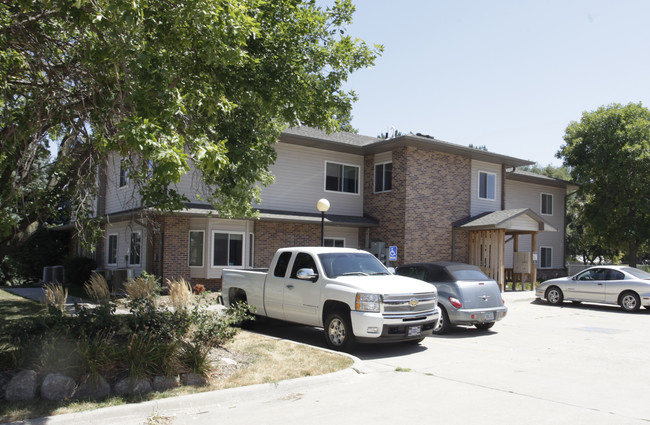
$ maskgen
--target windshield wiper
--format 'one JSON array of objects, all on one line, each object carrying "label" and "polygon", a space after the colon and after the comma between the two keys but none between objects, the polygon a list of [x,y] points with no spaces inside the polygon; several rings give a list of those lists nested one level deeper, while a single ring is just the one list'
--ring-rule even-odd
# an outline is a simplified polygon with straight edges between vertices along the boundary
[{"label": "windshield wiper", "polygon": [[349,272],[341,274],[340,276],[345,276],[356,275],[367,276],[369,275],[365,273],[360,271],[357,271],[353,272]]},{"label": "windshield wiper", "polygon": [[385,272],[374,272],[369,275],[388,275],[391,273]]}]

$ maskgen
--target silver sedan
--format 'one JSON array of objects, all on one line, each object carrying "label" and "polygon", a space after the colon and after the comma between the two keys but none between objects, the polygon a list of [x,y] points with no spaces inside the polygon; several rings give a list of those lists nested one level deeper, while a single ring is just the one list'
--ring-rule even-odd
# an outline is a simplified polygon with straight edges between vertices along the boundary
[{"label": "silver sedan", "polygon": [[546,299],[549,304],[558,305],[565,301],[601,303],[619,305],[624,311],[635,312],[642,306],[650,309],[650,273],[634,268],[626,266],[596,266],[585,270],[573,276],[548,280],[539,285],[536,289],[536,298]]}]

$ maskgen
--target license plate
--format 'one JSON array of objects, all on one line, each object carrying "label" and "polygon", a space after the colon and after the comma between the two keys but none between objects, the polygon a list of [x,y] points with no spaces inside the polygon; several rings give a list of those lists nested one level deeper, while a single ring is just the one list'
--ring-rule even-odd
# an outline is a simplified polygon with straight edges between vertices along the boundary
[{"label": "license plate", "polygon": [[416,336],[421,334],[421,326],[413,326],[408,328],[408,336]]},{"label": "license plate", "polygon": [[494,320],[494,312],[487,312],[485,315],[485,320]]}]

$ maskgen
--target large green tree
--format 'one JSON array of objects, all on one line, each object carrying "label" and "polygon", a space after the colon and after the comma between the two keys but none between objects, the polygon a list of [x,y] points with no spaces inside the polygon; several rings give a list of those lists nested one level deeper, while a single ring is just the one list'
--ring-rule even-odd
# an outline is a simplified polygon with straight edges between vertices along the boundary
[{"label": "large green tree", "polygon": [[557,154],[571,170],[571,177],[580,187],[577,196],[583,208],[578,218],[583,221],[584,228],[589,230],[590,239],[606,245],[604,250],[613,251],[620,250],[626,253],[629,263],[635,267],[639,249],[650,242],[650,111],[641,104],[630,104],[625,105],[612,104],[584,114],[579,122],[570,122],[564,136],[565,143]]},{"label": "large green tree", "polygon": [[[90,217],[99,166],[113,150],[128,160],[129,178],[138,183],[144,204],[175,211],[188,201],[172,189],[193,163],[214,191],[208,200],[224,216],[251,216],[251,203],[259,194],[258,185],[271,182],[268,167],[275,160],[272,146],[285,126],[302,124],[333,130],[339,126],[336,116],[347,117],[356,95],[342,87],[351,72],[372,65],[382,46],[370,46],[346,33],[355,7],[347,0],[339,0],[325,9],[311,1],[277,0],[14,0],[0,2],[0,243],[5,249],[28,235],[39,224],[71,206],[69,213],[80,224]],[[55,161],[47,160],[52,147],[59,152]]]}]

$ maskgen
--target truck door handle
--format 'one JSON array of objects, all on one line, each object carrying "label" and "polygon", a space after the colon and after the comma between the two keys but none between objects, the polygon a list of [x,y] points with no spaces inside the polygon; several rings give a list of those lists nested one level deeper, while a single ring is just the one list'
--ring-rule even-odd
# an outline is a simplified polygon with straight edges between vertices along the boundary
[{"label": "truck door handle", "polygon": [[292,289],[294,288],[294,285],[290,284],[285,286],[287,287],[285,288]]}]

